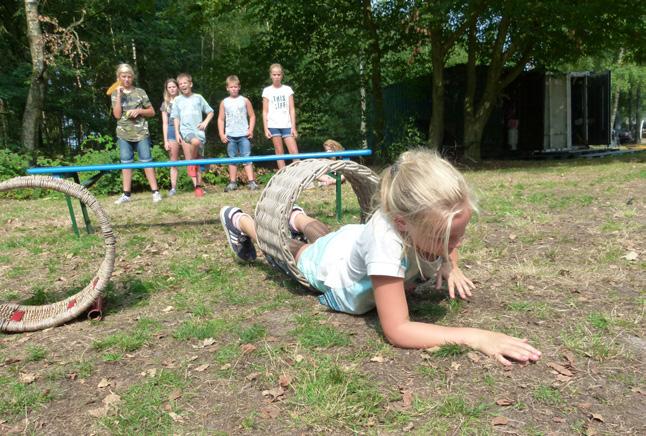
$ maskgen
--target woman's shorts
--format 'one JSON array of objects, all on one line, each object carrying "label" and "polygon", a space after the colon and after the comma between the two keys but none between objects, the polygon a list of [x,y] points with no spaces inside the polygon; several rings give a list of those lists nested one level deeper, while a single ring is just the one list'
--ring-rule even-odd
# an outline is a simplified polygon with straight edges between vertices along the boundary
[{"label": "woman's shorts", "polygon": [[168,121],[167,130],[167,140],[170,141],[177,141],[173,119],[169,119]]},{"label": "woman's shorts", "polygon": [[270,132],[272,137],[283,137],[281,138],[293,137],[291,128],[267,128]]},{"label": "woman's shorts", "polygon": [[117,142],[120,148],[120,157],[121,163],[132,163],[134,160],[134,148],[137,148],[138,157],[140,162],[152,162],[150,137],[147,137],[139,141],[128,141],[117,137]]},{"label": "woman's shorts", "polygon": [[[249,140],[246,136],[234,137],[228,136],[227,151],[229,158],[242,157],[246,157],[250,156],[251,152],[251,144]],[[244,164],[245,166],[251,162],[245,162]]]}]

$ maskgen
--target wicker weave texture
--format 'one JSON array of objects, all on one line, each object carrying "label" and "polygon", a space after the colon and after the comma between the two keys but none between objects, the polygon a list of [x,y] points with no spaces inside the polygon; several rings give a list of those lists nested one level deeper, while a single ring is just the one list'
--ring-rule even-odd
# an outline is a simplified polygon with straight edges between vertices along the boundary
[{"label": "wicker weave texture", "polygon": [[59,325],[75,318],[86,311],[99,296],[110,280],[114,265],[115,257],[115,238],[107,215],[94,196],[86,189],[80,185],[66,180],[43,176],[27,176],[14,178],[0,183],[0,192],[17,189],[34,188],[40,188],[58,191],[78,199],[94,212],[99,222],[105,246],[105,256],[96,274],[87,286],[76,294],[58,302],[46,305],[30,306],[10,303],[0,304],[0,331],[13,332],[33,331]]},{"label": "wicker weave texture", "polygon": [[295,162],[279,171],[270,181],[264,190],[256,207],[255,213],[257,234],[259,246],[268,258],[288,274],[293,276],[302,286],[309,287],[307,280],[298,270],[294,259],[288,249],[288,243],[291,237],[288,226],[288,219],[294,205],[301,193],[308,185],[329,172],[334,171],[343,174],[352,187],[358,200],[362,213],[362,223],[371,211],[371,204],[373,195],[377,188],[379,178],[371,169],[352,161],[345,160],[310,159]]}]

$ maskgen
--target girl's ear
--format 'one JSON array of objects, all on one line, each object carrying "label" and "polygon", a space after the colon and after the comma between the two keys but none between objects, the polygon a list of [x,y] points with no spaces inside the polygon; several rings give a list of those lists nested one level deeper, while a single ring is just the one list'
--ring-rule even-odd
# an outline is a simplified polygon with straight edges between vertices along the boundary
[{"label": "girl's ear", "polygon": [[394,217],[394,222],[396,229],[400,232],[407,232],[407,225],[406,221],[403,217],[399,216]]}]

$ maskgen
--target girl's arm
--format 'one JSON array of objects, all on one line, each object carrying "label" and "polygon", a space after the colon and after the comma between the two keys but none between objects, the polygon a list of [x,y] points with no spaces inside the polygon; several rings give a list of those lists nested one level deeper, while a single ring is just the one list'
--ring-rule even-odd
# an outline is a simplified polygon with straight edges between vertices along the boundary
[{"label": "girl's arm", "polygon": [[121,98],[121,93],[122,87],[117,87],[115,100],[112,107],[113,116],[118,120],[120,119],[122,115]]},{"label": "girl's arm", "polygon": [[249,119],[249,127],[247,135],[248,139],[253,139],[253,132],[255,127],[256,119],[255,113],[253,109],[252,105],[249,99],[245,98],[245,100],[247,112]]},{"label": "girl's arm", "polygon": [[298,135],[296,125],[296,115],[295,111],[294,98],[292,93],[289,98],[289,110],[292,127],[291,128],[291,132],[294,138],[297,138]]},{"label": "girl's arm", "polygon": [[152,105],[145,108],[141,108],[130,110],[128,114],[129,118],[133,119],[142,116],[146,118],[150,118],[154,116],[155,114],[154,107],[153,109]]},{"label": "girl's arm", "polygon": [[163,134],[164,146],[167,151],[171,150],[170,149],[170,146],[168,142],[168,116],[167,111],[163,110],[161,111],[162,115],[162,126]]},{"label": "girl's arm", "polygon": [[436,275],[436,289],[440,289],[442,285],[442,280],[445,279],[447,283],[449,294],[452,299],[455,298],[455,291],[457,290],[460,297],[467,300],[472,295],[471,291],[475,289],[474,283],[464,275],[462,271],[458,266],[458,246],[449,254],[449,262],[444,261]]},{"label": "girl's arm", "polygon": [[220,102],[217,123],[219,135],[221,142],[225,144],[228,143],[228,139],[225,134],[224,115],[224,105],[223,101]]},{"label": "girl's arm", "polygon": [[528,344],[526,339],[520,339],[494,332],[471,328],[448,327],[431,324],[410,321],[404,287],[404,282],[402,278],[383,276],[371,276],[379,319],[385,336],[390,343],[400,348],[427,348],[451,343],[465,345],[495,358],[504,365],[510,365],[508,358],[523,362],[539,360],[541,352]]},{"label": "girl's arm", "polygon": [[267,125],[268,123],[268,118],[269,100],[265,97],[263,97],[263,105],[262,112],[263,124],[265,136],[269,139],[271,139],[271,134],[269,130]]}]

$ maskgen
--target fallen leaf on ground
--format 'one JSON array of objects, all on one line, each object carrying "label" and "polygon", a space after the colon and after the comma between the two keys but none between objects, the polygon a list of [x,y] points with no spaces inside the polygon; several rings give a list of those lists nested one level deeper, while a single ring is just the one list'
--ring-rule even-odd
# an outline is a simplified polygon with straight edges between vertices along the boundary
[{"label": "fallen leaf on ground", "polygon": [[202,345],[205,347],[212,345],[217,341],[213,338],[206,338],[205,340],[204,338]]},{"label": "fallen leaf on ground", "polygon": [[294,359],[296,363],[301,363],[299,362],[303,361],[304,357],[301,355],[299,354],[295,356]]},{"label": "fallen leaf on ground", "polygon": [[121,401],[121,397],[114,393],[112,392],[106,396],[103,400],[102,402],[107,406],[114,405],[112,404],[117,404]]},{"label": "fallen leaf on ground", "polygon": [[553,416],[552,421],[558,423],[562,423],[566,422],[566,419],[561,417],[554,417]]},{"label": "fallen leaf on ground", "polygon": [[474,363],[479,363],[482,359],[481,355],[479,353],[472,351],[467,353],[467,357]]},{"label": "fallen leaf on ground", "polygon": [[369,360],[372,362],[381,363],[385,362],[385,360],[382,356],[378,355],[373,357]]},{"label": "fallen leaf on ground", "polygon": [[77,373],[68,373],[66,376],[67,379],[72,380],[72,381],[77,379]]},{"label": "fallen leaf on ground", "polygon": [[203,364],[194,368],[194,371],[198,372],[202,372],[206,370],[210,365],[211,364]]},{"label": "fallen leaf on ground", "polygon": [[637,259],[638,257],[638,253],[634,251],[630,251],[625,255],[624,254],[623,258],[629,261],[633,261]]},{"label": "fallen leaf on ground", "polygon": [[598,433],[596,429],[592,428],[588,428],[585,433],[586,436],[596,436]]},{"label": "fallen leaf on ground", "polygon": [[243,352],[244,353],[249,353],[254,351],[255,349],[256,351],[256,346],[252,344],[243,344],[242,346],[241,344],[241,349]]},{"label": "fallen leaf on ground", "polygon": [[572,378],[573,377],[562,375],[563,374],[558,374],[556,378],[557,378],[558,381],[563,382],[567,382],[571,380]]},{"label": "fallen leaf on ground", "polygon": [[168,398],[170,402],[178,399],[181,398],[182,394],[181,390],[179,389],[175,389],[170,393]]},{"label": "fallen leaf on ground", "polygon": [[549,362],[548,361],[547,366],[553,369],[559,373],[566,376],[571,377],[573,376],[573,374],[570,370],[559,364],[553,362]]},{"label": "fallen leaf on ground", "polygon": [[592,406],[592,404],[588,402],[583,402],[585,403],[578,403],[577,406],[578,407],[585,410],[590,409]]},{"label": "fallen leaf on ground", "polygon": [[292,377],[291,376],[286,374],[282,374],[279,378],[279,385],[285,388],[289,386],[290,385],[292,381]]},{"label": "fallen leaf on ground", "polygon": [[229,363],[225,363],[227,364],[223,364],[219,369],[223,371],[230,369],[232,365]]},{"label": "fallen leaf on ground", "polygon": [[163,309],[162,308],[162,312],[167,313],[173,310],[175,308],[172,306],[168,306]]},{"label": "fallen leaf on ground", "polygon": [[181,416],[173,412],[168,412],[168,414],[172,419],[175,422],[183,423],[184,422],[184,418]]},{"label": "fallen leaf on ground", "polygon": [[460,363],[456,362],[452,362],[451,365],[451,369],[452,369],[456,371],[460,369],[461,365]]},{"label": "fallen leaf on ground", "polygon": [[285,392],[285,391],[281,386],[277,386],[279,387],[270,390],[266,390],[262,392],[262,395],[269,398],[272,402],[277,401],[282,397],[284,396]]},{"label": "fallen leaf on ground", "polygon": [[501,399],[496,400],[496,404],[500,406],[509,406],[514,404],[516,402],[513,400],[505,398],[501,398]]},{"label": "fallen leaf on ground", "polygon": [[507,417],[502,416],[498,416],[494,418],[493,418],[491,422],[493,426],[503,426],[508,424],[509,420]]},{"label": "fallen leaf on ground", "polygon": [[268,405],[260,409],[261,414],[262,418],[267,419],[274,419],[279,416],[280,412],[280,409],[276,406],[272,405]]},{"label": "fallen leaf on ground", "polygon": [[595,420],[601,422],[605,422],[603,418],[600,414],[595,413],[591,413],[589,417],[591,418],[589,419]]},{"label": "fallen leaf on ground", "polygon": [[637,387],[635,387],[631,389],[631,392],[643,395],[646,395],[646,391],[644,389]]},{"label": "fallen leaf on ground", "polygon": [[20,382],[26,384],[30,384],[34,382],[37,378],[37,375],[34,373],[20,373],[19,378]]},{"label": "fallen leaf on ground", "polygon": [[97,386],[98,388],[102,389],[108,386],[110,386],[111,382],[106,379],[107,378],[102,378]]},{"label": "fallen leaf on ground", "polygon": [[413,396],[412,391],[408,390],[403,390],[402,388],[401,392],[402,394],[401,407],[405,409],[409,408],[412,404],[413,400]]},{"label": "fallen leaf on ground", "polygon": [[509,239],[513,241],[514,240],[517,238],[517,235],[513,234],[509,234]]},{"label": "fallen leaf on ground", "polygon": [[147,369],[139,374],[142,376],[147,377],[145,376],[151,377],[155,377],[157,372],[157,369],[155,368],[151,368]]},{"label": "fallen leaf on ground", "polygon": [[92,416],[98,418],[102,418],[107,416],[108,411],[109,407],[107,405],[102,407],[88,410],[88,413]]},{"label": "fallen leaf on ground", "polygon": [[245,380],[251,381],[255,380],[259,377],[260,373],[258,372],[253,372],[249,374],[245,377],[247,379]]}]

